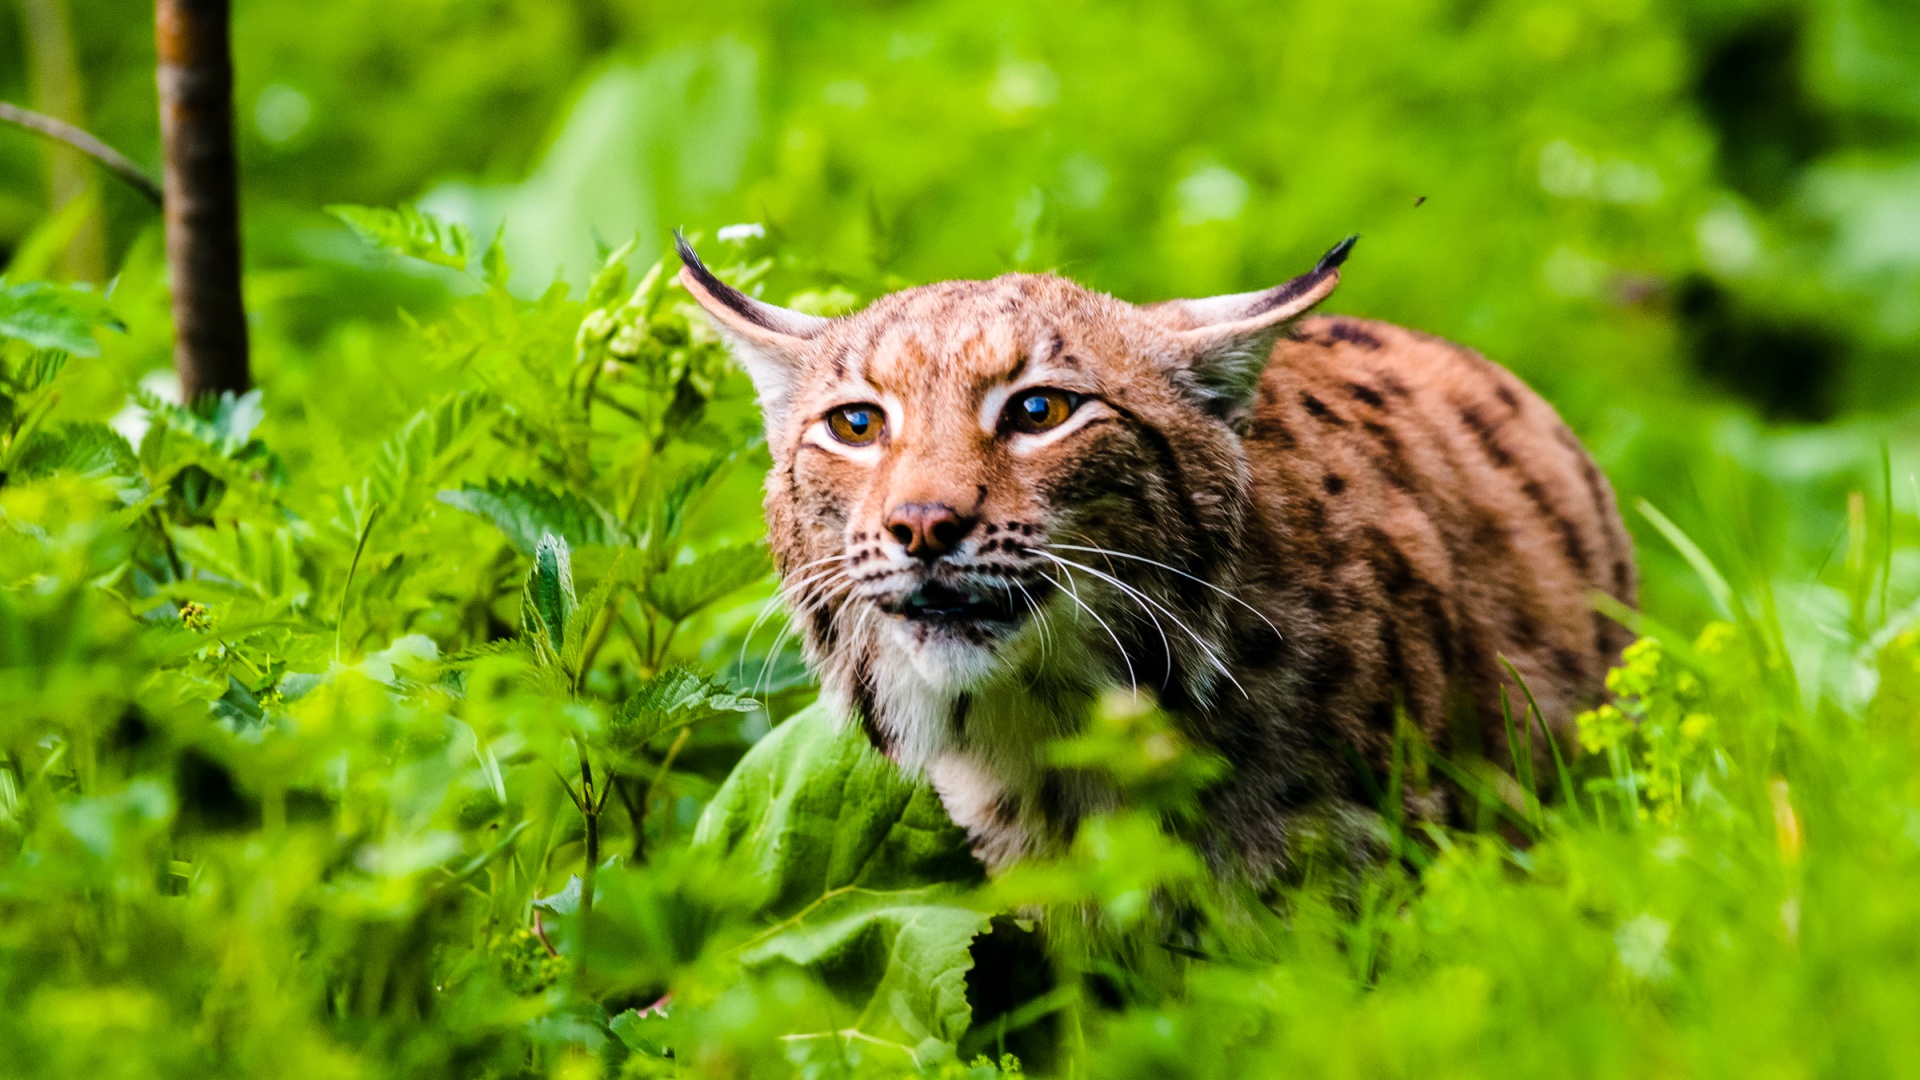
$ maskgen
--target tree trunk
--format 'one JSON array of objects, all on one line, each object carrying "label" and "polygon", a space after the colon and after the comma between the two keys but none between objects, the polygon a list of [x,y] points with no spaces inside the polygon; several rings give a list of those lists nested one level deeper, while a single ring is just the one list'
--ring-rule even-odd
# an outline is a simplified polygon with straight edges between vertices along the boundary
[{"label": "tree trunk", "polygon": [[232,72],[228,0],[156,0],[158,76],[163,146],[166,236],[176,338],[175,360],[184,399],[190,402],[206,394],[246,391],[250,383],[247,327],[242,303],[237,172],[233,138]]}]

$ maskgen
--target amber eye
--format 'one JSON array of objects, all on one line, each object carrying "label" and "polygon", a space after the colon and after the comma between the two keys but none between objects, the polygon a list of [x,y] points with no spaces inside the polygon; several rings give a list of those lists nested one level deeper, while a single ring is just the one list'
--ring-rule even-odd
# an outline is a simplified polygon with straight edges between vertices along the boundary
[{"label": "amber eye", "polygon": [[855,446],[867,446],[877,441],[884,427],[884,415],[877,405],[857,404],[835,408],[827,414],[828,427],[835,438],[845,444]]},{"label": "amber eye", "polygon": [[1009,403],[1006,413],[1008,425],[1014,430],[1025,433],[1043,432],[1057,427],[1067,420],[1079,403],[1078,395],[1059,389],[1046,388],[1021,392]]}]

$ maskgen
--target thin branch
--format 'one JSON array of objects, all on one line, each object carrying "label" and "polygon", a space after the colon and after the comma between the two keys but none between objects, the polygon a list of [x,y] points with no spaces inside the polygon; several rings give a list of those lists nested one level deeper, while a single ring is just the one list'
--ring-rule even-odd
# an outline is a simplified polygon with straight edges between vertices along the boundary
[{"label": "thin branch", "polygon": [[90,133],[56,118],[0,101],[0,120],[61,142],[84,154],[134,188],[157,207],[163,206],[163,194],[160,184],[137,164]]}]

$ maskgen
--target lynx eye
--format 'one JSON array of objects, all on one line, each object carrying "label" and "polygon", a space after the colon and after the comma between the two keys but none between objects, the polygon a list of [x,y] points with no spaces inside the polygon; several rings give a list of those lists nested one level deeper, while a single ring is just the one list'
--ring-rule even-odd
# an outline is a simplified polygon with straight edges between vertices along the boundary
[{"label": "lynx eye", "polygon": [[833,436],[842,443],[853,446],[868,446],[877,441],[884,427],[884,415],[878,406],[870,404],[857,404],[837,407],[827,414],[827,425]]},{"label": "lynx eye", "polygon": [[1019,393],[1009,404],[1006,411],[1007,423],[1013,430],[1024,433],[1039,433],[1058,427],[1068,419],[1080,403],[1079,396],[1060,389],[1044,388]]}]

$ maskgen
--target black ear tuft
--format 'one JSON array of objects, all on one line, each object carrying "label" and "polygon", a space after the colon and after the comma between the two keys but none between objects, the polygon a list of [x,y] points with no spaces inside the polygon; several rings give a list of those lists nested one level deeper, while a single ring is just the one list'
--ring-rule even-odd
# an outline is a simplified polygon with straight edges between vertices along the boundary
[{"label": "black ear tuft", "polygon": [[675,229],[674,234],[676,251],[685,268],[712,297],[755,326],[777,332],[782,330],[762,307],[746,295],[720,279],[705,266],[681,230]]},{"label": "black ear tuft", "polygon": [[1316,264],[1312,273],[1317,275],[1342,266],[1359,238],[1359,234],[1353,234],[1344,239],[1327,251]]}]

